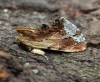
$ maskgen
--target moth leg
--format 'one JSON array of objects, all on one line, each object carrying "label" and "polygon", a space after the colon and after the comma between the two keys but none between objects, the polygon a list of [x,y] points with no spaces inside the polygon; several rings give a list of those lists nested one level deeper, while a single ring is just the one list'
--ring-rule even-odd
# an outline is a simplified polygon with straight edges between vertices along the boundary
[{"label": "moth leg", "polygon": [[39,49],[33,49],[31,52],[33,53],[44,57],[48,60],[48,58],[49,57],[45,56],[45,52],[43,50]]}]

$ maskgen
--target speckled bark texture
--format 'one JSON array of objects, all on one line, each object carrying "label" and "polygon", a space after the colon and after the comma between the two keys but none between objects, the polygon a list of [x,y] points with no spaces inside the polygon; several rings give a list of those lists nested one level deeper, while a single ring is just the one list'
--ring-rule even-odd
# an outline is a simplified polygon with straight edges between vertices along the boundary
[{"label": "speckled bark texture", "polygon": [[[100,82],[100,0],[0,0],[0,82]],[[46,54],[49,60],[48,61],[43,58],[44,57],[38,56],[37,56],[28,51],[21,46],[19,46],[16,42],[17,33],[15,29],[15,26],[21,25],[22,26],[29,26],[34,28],[38,28],[42,25],[40,24],[45,24],[50,25],[51,23],[58,15],[64,17],[70,21],[78,27],[82,32],[85,35],[87,43],[87,48],[86,50],[82,52],[72,53],[67,53],[55,51],[45,50]]]}]

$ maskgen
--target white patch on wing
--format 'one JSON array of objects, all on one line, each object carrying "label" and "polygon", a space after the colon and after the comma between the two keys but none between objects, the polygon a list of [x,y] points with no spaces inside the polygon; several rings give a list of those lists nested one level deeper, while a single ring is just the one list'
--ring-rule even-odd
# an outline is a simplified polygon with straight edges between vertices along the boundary
[{"label": "white patch on wing", "polygon": [[79,42],[84,42],[85,40],[85,38],[82,33],[79,35],[76,34],[77,31],[80,31],[76,26],[67,20],[63,17],[60,17],[60,22],[64,25],[64,29],[66,33],[66,35],[61,38],[65,38],[72,37],[74,41]]}]

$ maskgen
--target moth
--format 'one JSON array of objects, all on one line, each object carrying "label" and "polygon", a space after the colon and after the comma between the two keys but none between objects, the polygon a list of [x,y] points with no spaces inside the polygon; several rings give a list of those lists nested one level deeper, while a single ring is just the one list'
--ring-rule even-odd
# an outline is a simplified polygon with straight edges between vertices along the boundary
[{"label": "moth", "polygon": [[17,26],[16,29],[18,33],[17,41],[19,45],[20,44],[24,45],[29,49],[27,50],[31,50],[32,53],[36,53],[36,54],[44,56],[47,60],[48,59],[45,55],[45,52],[44,52],[40,50],[37,49],[45,49],[58,51],[67,52],[75,52],[84,51],[86,48],[86,43],[85,38],[84,36],[78,28],[72,23],[67,20],[63,17],[59,17],[49,26],[45,24],[43,24],[42,28],[38,28],[36,29],[31,27],[23,26]]}]

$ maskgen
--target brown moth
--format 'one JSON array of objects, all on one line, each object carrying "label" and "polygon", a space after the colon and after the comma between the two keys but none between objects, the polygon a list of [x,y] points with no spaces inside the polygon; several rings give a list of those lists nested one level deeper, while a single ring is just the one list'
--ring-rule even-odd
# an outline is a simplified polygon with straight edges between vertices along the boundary
[{"label": "brown moth", "polygon": [[32,52],[44,56],[46,58],[48,58],[44,55],[46,54],[40,51],[40,53],[37,49],[46,49],[59,51],[68,52],[77,52],[82,51],[86,49],[86,45],[85,38],[79,29],[73,24],[67,20],[63,17],[59,17],[59,18],[55,20],[51,26],[46,26],[48,25],[43,24],[43,27],[41,28],[34,29],[34,28],[22,26],[17,26],[16,29],[18,33],[18,35],[17,40],[19,44],[22,44],[26,46],[26,48],[27,46],[29,50],[35,49],[37,50],[33,50]]}]

